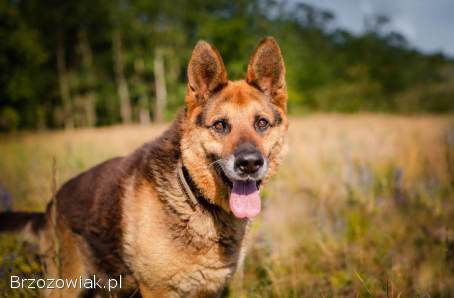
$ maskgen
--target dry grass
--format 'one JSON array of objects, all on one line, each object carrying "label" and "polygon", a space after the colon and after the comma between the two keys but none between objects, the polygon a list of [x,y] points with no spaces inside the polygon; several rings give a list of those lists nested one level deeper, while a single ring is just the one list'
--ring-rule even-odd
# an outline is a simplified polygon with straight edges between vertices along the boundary
[{"label": "dry grass", "polygon": [[[230,290],[230,297],[355,297],[359,296],[384,297],[450,297],[454,292],[454,207],[454,130],[452,117],[406,117],[383,115],[316,115],[292,119],[289,138],[289,152],[278,175],[263,192],[266,209],[253,225],[251,247],[246,260],[243,274],[237,274]],[[111,156],[128,153],[145,141],[157,135],[164,127],[149,128],[134,126],[47,133],[0,136],[0,185],[12,194],[14,209],[42,210],[51,195],[52,156],[57,160],[57,180],[60,184],[69,177]],[[13,247],[19,252],[23,249],[4,236],[0,241],[0,254],[5,255],[0,272],[10,264],[12,268],[30,274],[40,269],[32,260],[20,257],[14,262],[8,261]],[[4,272],[0,285],[4,285],[8,277]]]}]

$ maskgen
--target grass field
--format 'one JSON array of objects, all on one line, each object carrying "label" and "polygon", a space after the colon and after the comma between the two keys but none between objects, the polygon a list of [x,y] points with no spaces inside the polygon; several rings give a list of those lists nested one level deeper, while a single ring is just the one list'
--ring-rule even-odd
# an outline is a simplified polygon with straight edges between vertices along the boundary
[{"label": "grass field", "polygon": [[[352,116],[338,115],[316,115],[291,119],[290,126],[288,153],[278,174],[262,193],[265,207],[263,212],[253,224],[251,245],[244,266],[235,277],[229,291],[231,297],[454,297],[454,120],[452,116],[419,116],[411,117],[361,114]],[[32,210],[43,210],[51,195],[52,173],[52,158],[56,159],[57,183],[60,184],[73,175],[107,158],[128,153],[144,142],[158,135],[166,126],[150,127],[131,126],[56,132],[28,133],[13,135],[0,135],[0,186],[11,194],[13,209]],[[41,268],[36,260],[26,256],[27,250],[11,237],[0,237],[0,296],[36,295],[36,291],[13,291],[8,289],[9,274],[28,275],[36,274]],[[8,207],[9,201],[4,197],[2,204]]]}]

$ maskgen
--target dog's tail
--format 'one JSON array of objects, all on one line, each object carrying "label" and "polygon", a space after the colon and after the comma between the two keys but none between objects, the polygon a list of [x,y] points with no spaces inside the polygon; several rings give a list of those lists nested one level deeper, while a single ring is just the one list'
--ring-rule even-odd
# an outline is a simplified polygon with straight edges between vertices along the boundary
[{"label": "dog's tail", "polygon": [[19,234],[24,237],[25,240],[32,242],[37,242],[40,232],[45,228],[46,220],[45,213],[37,212],[8,212],[10,211],[0,213],[0,233],[10,233]]}]

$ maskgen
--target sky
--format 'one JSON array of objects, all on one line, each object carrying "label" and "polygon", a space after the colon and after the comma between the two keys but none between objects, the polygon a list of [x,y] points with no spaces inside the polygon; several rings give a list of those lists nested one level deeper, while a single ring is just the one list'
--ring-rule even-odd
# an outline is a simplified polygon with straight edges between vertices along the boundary
[{"label": "sky", "polygon": [[335,12],[336,18],[336,22],[339,26],[347,29],[355,33],[361,33],[364,29],[364,16],[376,14],[385,15],[391,19],[390,28],[403,34],[412,45],[426,52],[432,52],[441,51],[454,57],[454,0],[303,0],[298,2],[306,3]]}]

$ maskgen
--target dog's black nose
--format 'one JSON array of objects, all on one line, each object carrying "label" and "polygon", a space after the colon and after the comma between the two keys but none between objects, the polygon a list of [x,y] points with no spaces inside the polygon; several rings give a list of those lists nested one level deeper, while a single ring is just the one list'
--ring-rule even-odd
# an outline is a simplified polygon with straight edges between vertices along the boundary
[{"label": "dog's black nose", "polygon": [[235,170],[240,174],[253,174],[257,172],[264,164],[264,159],[260,151],[259,151],[251,144],[246,144],[238,147],[235,151],[235,159],[234,166]]}]

